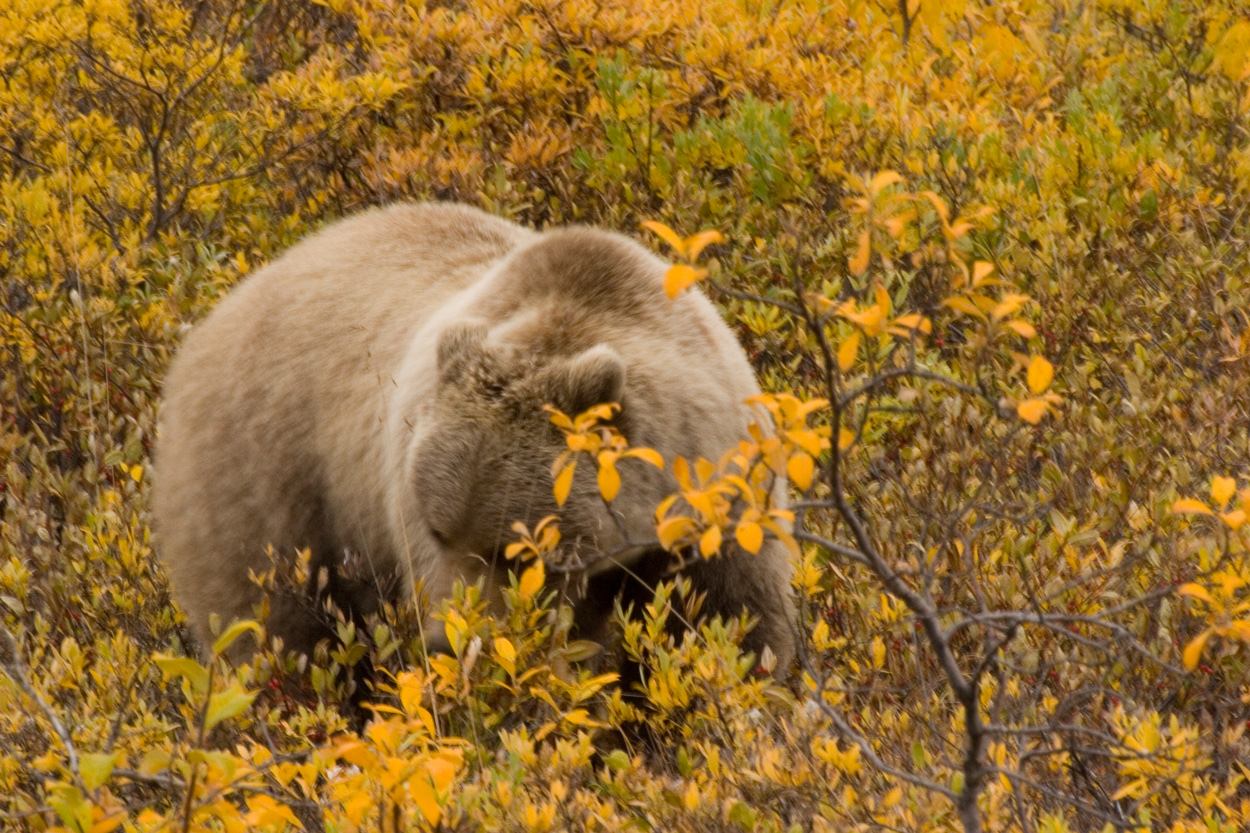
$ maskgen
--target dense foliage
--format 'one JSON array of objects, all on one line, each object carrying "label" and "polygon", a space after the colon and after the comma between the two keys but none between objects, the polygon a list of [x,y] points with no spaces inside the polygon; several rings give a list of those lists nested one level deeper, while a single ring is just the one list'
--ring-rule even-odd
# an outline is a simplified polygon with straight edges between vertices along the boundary
[{"label": "dense foliage", "polygon": [[[264,4],[207,0],[0,0],[0,827],[22,830],[819,830],[1242,831],[1250,827],[1250,386],[1250,18],[1228,0],[806,2],[499,0],[467,3],[337,0]],[[680,499],[660,508],[657,538],[688,557],[713,557],[722,544],[758,548],[762,535],[794,536],[805,648],[792,677],[733,647],[742,623],[718,623],[675,643],[663,626],[682,587],[660,587],[646,619],[625,625],[613,653],[641,663],[641,681],[624,687],[550,605],[553,571],[541,562],[555,528],[525,530],[507,618],[488,620],[472,588],[445,617],[455,656],[422,658],[410,611],[394,611],[309,666],[269,654],[242,670],[195,658],[154,553],[146,514],[161,378],[181,334],[246,273],[325,220],[395,199],[458,199],[537,226],[583,221],[636,234],[675,259],[671,291],[698,280],[724,307],[759,371],[775,423],[726,468],[689,462]],[[607,499],[621,455],[646,456],[587,419],[565,422],[572,462],[596,466]],[[763,470],[785,471],[794,484],[793,525],[761,493]],[[374,666],[371,721],[358,705],[365,683],[342,671],[362,658]]]}]

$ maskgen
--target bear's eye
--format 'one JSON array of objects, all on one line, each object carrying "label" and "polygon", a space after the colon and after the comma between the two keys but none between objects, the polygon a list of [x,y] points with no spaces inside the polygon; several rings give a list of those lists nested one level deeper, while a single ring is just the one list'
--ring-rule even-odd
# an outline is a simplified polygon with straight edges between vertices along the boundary
[{"label": "bear's eye", "polygon": [[439,546],[446,547],[448,544],[448,540],[446,535],[435,529],[431,528],[429,532]]}]

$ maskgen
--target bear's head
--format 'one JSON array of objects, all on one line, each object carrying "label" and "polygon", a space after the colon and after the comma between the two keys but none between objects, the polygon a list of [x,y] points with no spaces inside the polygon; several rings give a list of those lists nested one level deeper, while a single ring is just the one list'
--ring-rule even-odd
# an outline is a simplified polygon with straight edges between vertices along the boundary
[{"label": "bear's head", "polygon": [[545,515],[559,516],[561,559],[595,563],[590,573],[629,562],[642,551],[630,545],[654,538],[651,512],[664,495],[662,476],[643,465],[633,483],[626,481],[618,498],[610,506],[600,496],[592,464],[582,461],[565,504],[558,507],[553,495],[552,464],[567,444],[544,404],[573,416],[601,403],[623,401],[628,373],[622,357],[608,345],[598,344],[562,354],[542,355],[529,350],[492,342],[487,325],[464,321],[447,328],[439,338],[437,350],[437,386],[431,400],[423,404],[406,465],[417,517],[407,525],[442,557],[499,564],[506,545],[517,539],[512,525],[519,520],[531,528]]}]

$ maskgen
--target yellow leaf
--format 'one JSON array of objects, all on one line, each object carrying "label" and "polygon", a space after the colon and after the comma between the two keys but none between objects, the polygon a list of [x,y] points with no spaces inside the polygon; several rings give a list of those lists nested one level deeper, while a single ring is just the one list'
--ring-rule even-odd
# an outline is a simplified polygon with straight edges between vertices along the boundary
[{"label": "yellow leaf", "polygon": [[664,465],[663,458],[658,452],[650,448],[640,447],[627,450],[620,456],[635,458],[648,463],[658,469],[663,469]]},{"label": "yellow leaf", "polygon": [[949,222],[949,210],[946,204],[939,195],[930,190],[921,191],[919,195],[927,199],[932,203],[940,218],[944,226]]},{"label": "yellow leaf", "polygon": [[1183,664],[1187,670],[1192,670],[1197,667],[1201,655],[1206,642],[1211,635],[1211,631],[1205,631],[1196,638],[1186,645],[1183,654]]},{"label": "yellow leaf", "polygon": [[707,528],[700,538],[699,547],[701,555],[706,557],[711,555],[719,550],[722,542],[722,533],[720,527],[714,525]]},{"label": "yellow leaf", "polygon": [[591,718],[588,711],[583,708],[577,708],[564,715],[564,720],[575,725],[593,728],[603,728],[606,724],[595,720]]},{"label": "yellow leaf", "polygon": [[575,460],[566,465],[554,482],[553,493],[558,506],[563,506],[569,494],[573,480],[576,464]]},{"label": "yellow leaf", "polygon": [[136,464],[129,469],[129,474],[134,481],[138,482],[141,480],[143,472],[143,466]]},{"label": "yellow leaf", "polygon": [[510,641],[503,637],[499,637],[494,640],[494,646],[496,658],[502,668],[511,673],[515,673],[516,650]]},{"label": "yellow leaf", "polygon": [[672,248],[680,255],[685,256],[686,252],[685,243],[671,228],[657,221],[646,221],[641,223],[642,227],[651,231],[663,239]]},{"label": "yellow leaf", "polygon": [[1033,398],[1018,403],[1017,408],[1018,415],[1027,422],[1031,424],[1037,424],[1045,413],[1047,409],[1047,404],[1045,400],[1040,398]]},{"label": "yellow leaf", "polygon": [[545,568],[542,561],[536,561],[532,566],[524,570],[519,581],[518,587],[521,598],[527,600],[533,597],[542,586],[545,580]]},{"label": "yellow leaf", "polygon": [[1222,72],[1232,81],[1240,81],[1246,73],[1247,65],[1247,58],[1250,54],[1250,22],[1240,20],[1228,29],[1221,38],[1214,51],[1215,60]]},{"label": "yellow leaf", "polygon": [[753,554],[758,553],[763,541],[763,531],[761,526],[757,523],[740,523],[737,528],[735,533],[737,541],[744,549]]},{"label": "yellow leaf", "polygon": [[845,427],[840,427],[838,445],[839,449],[844,451],[849,448],[854,442],[856,437],[856,433]]},{"label": "yellow leaf", "polygon": [[1139,794],[1144,791],[1147,785],[1146,779],[1139,777],[1128,783],[1115,792],[1110,798],[1114,801],[1120,801],[1126,797]]},{"label": "yellow leaf", "polygon": [[457,772],[463,764],[463,755],[459,750],[449,749],[443,749],[428,761],[425,765],[425,770],[437,791],[446,791],[451,785]]},{"label": "yellow leaf", "polygon": [[870,235],[867,229],[859,234],[856,253],[849,261],[848,265],[852,274],[857,276],[863,273],[867,268],[869,262],[871,251]]},{"label": "yellow leaf", "polygon": [[419,772],[410,780],[409,789],[413,799],[425,819],[432,827],[437,825],[441,815],[441,809],[432,783],[427,775],[423,772]]},{"label": "yellow leaf", "polygon": [[1212,481],[1211,490],[1211,495],[1213,504],[1218,507],[1222,507],[1226,505],[1236,490],[1236,482],[1234,478],[1215,476]]},{"label": "yellow leaf", "polygon": [[249,707],[259,692],[245,690],[236,681],[223,691],[212,694],[204,714],[203,720],[205,728],[210,728],[241,713]]},{"label": "yellow leaf", "polygon": [[1004,318],[1014,313],[1031,300],[1030,296],[1014,293],[1007,293],[998,304],[995,305],[991,313],[994,318]]},{"label": "yellow leaf", "polygon": [[814,462],[811,456],[803,452],[798,452],[791,456],[787,464],[787,472],[791,481],[801,489],[807,490],[811,485],[814,472]]},{"label": "yellow leaf", "polygon": [[857,352],[861,337],[859,331],[853,331],[849,337],[844,340],[838,349],[837,356],[837,361],[840,369],[845,372],[849,370],[853,365]]},{"label": "yellow leaf", "polygon": [[995,268],[993,264],[982,261],[974,262],[972,284],[974,287],[979,286],[992,274]]},{"label": "yellow leaf", "polygon": [[694,522],[691,518],[683,516],[666,518],[657,525],[657,536],[665,549],[671,550],[676,543],[694,530],[695,526]]},{"label": "yellow leaf", "polygon": [[562,412],[548,404],[544,404],[542,408],[550,414],[549,420],[558,427],[565,430],[572,430],[574,427],[572,420]]},{"label": "yellow leaf", "polygon": [[[110,833],[128,820],[129,813],[119,808],[107,810],[97,807],[94,811],[95,818],[89,833]],[[277,805],[276,814],[284,818],[288,816],[292,825],[298,824],[292,812],[284,806]]]},{"label": "yellow leaf", "polygon": [[619,490],[621,483],[621,478],[615,466],[614,455],[604,454],[599,455],[598,485],[601,495],[608,501],[614,500]]},{"label": "yellow leaf", "polygon": [[1184,498],[1178,500],[1172,504],[1170,511],[1174,514],[1188,514],[1192,513],[1208,515],[1214,514],[1210,508],[1205,504],[1197,500],[1190,498]]},{"label": "yellow leaf", "polygon": [[1027,370],[1027,381],[1032,394],[1041,394],[1049,387],[1053,379],[1054,371],[1050,362],[1042,356],[1036,355],[1031,360]]},{"label": "yellow leaf", "polygon": [[706,270],[697,268],[684,264],[678,264],[669,268],[664,277],[664,289],[669,298],[674,298],[683,291],[707,275]]},{"label": "yellow leaf", "polygon": [[1025,339],[1030,339],[1036,336],[1036,329],[1030,324],[1021,320],[1014,320],[1007,322],[1007,326]]},{"label": "yellow leaf", "polygon": [[931,322],[926,318],[917,313],[912,313],[895,318],[891,325],[894,331],[902,331],[898,334],[906,335],[913,331],[918,331],[928,335],[931,331]]},{"label": "yellow leaf", "polygon": [[245,633],[251,632],[257,636],[258,641],[262,631],[259,624],[251,620],[243,620],[234,623],[216,639],[212,647],[212,656],[218,656],[225,652],[231,645]]},{"label": "yellow leaf", "polygon": [[881,306],[871,306],[859,312],[843,310],[842,315],[853,323],[859,326],[867,335],[874,336],[879,334],[885,321],[885,312]]},{"label": "yellow leaf", "polygon": [[972,228],[972,224],[965,220],[959,220],[949,226],[944,228],[944,234],[948,239],[953,240],[957,239],[963,236]]},{"label": "yellow leaf", "polygon": [[981,311],[973,301],[966,297],[960,296],[944,299],[940,304],[964,313],[969,314],[982,319],[986,318],[985,313]]},{"label": "yellow leaf", "polygon": [[706,230],[692,236],[685,241],[685,246],[687,250],[687,256],[692,261],[696,260],[703,249],[710,245],[724,242],[724,238],[719,231],[713,230]]}]

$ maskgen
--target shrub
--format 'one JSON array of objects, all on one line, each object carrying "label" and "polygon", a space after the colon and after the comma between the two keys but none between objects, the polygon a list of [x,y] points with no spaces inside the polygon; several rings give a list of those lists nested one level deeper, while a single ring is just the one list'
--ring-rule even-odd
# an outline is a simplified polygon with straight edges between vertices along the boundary
[{"label": "shrub", "polygon": [[[1246,109],[1250,24],[1236,4],[1154,0],[784,4],[487,0],[466,5],[345,0],[306,4],[0,0],[0,334],[0,667],[0,815],[14,829],[797,829],[1243,830],[1250,821],[1250,560],[1250,326]],[[751,672],[769,658],[740,656],[733,639],[749,622],[716,623],[675,642],[664,626],[683,587],[663,587],[608,651],[642,663],[639,684],[621,686],[550,604],[541,557],[516,575],[507,617],[488,619],[469,587],[445,615],[454,655],[425,659],[404,611],[393,611],[307,666],[269,655],[240,670],[193,659],[148,541],[149,450],[164,367],[182,332],[246,272],[325,219],[396,198],[460,199],[538,225],[580,221],[639,231],[674,256],[673,292],[698,281],[724,305],[769,392],[758,404],[774,421],[725,466],[688,460],[679,497],[659,509],[656,539],[686,557],[714,557],[722,544],[754,548],[765,534],[793,538],[805,646],[792,687]],[[376,669],[371,721],[354,712],[343,670],[364,655]],[[784,472],[796,488],[788,510],[769,502],[763,472]],[[597,453],[582,471],[615,469]]]}]

